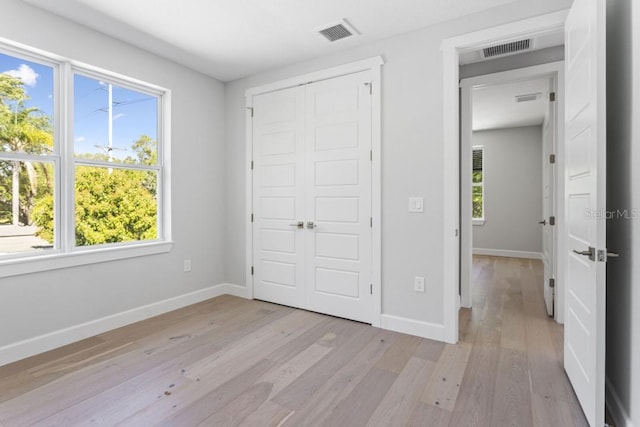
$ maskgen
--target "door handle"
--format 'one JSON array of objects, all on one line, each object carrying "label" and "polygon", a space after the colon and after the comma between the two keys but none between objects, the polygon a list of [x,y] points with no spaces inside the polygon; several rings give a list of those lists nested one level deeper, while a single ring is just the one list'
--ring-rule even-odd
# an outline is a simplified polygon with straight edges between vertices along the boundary
[{"label": "door handle", "polygon": [[607,258],[618,258],[620,255],[618,253],[610,252],[607,251]]},{"label": "door handle", "polygon": [[573,248],[573,252],[579,255],[585,256],[589,257],[590,260],[595,261],[595,248],[591,247],[589,247],[588,250],[584,251],[578,251],[574,249]]},{"label": "door handle", "polygon": [[307,229],[313,229],[317,227],[317,224],[313,224],[315,223],[312,221],[308,221],[306,225]]},{"label": "door handle", "polygon": [[546,218],[545,220],[538,222],[538,224],[545,225],[546,225],[547,221],[546,223]]},{"label": "door handle", "polygon": [[289,224],[290,226],[294,226],[298,228],[298,229],[302,229],[304,226],[304,222],[302,221],[298,221],[297,223],[293,224]]}]

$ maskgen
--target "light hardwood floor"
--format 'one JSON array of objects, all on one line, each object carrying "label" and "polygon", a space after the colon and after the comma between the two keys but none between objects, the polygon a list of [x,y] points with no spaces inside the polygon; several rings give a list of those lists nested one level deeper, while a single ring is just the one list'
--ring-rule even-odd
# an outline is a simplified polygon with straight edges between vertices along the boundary
[{"label": "light hardwood floor", "polygon": [[587,426],[586,422],[562,367],[562,328],[546,316],[542,296],[541,262],[485,256],[474,258],[474,309],[460,311],[460,343],[451,346],[358,323],[272,304],[223,296],[116,330],[0,368],[0,425],[7,427],[36,425],[57,426],[91,425],[172,426],[364,426]]}]

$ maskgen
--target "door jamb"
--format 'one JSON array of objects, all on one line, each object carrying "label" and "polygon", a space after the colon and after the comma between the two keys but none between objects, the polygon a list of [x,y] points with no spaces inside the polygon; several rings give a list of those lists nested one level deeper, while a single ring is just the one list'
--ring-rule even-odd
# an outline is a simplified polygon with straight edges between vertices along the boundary
[{"label": "door jamb", "polygon": [[253,198],[253,178],[252,174],[253,150],[252,116],[253,97],[257,95],[297,86],[317,81],[325,80],[363,71],[371,71],[372,141],[372,182],[372,261],[371,282],[373,295],[371,318],[372,326],[380,327],[382,310],[381,267],[381,112],[381,69],[384,62],[381,56],[371,58],[345,64],[250,88],[245,91],[245,132],[246,136],[245,151],[245,193],[246,219],[245,236],[246,250],[245,254],[246,266],[245,286],[247,290],[245,296],[253,299],[254,291],[252,270],[253,262],[253,232],[251,219]]},{"label": "door jamb", "polygon": [[[459,238],[460,218],[459,209],[460,193],[459,180],[460,158],[459,135],[459,53],[467,49],[475,49],[511,39],[513,40],[563,28],[569,10],[563,10],[466,34],[443,40],[441,47],[443,60],[443,101],[444,171],[443,182],[444,192],[443,209],[444,213],[443,232],[443,309],[444,341],[455,344],[458,340],[459,287],[460,273],[457,267],[460,254]],[[562,163],[558,163],[561,171]]]}]

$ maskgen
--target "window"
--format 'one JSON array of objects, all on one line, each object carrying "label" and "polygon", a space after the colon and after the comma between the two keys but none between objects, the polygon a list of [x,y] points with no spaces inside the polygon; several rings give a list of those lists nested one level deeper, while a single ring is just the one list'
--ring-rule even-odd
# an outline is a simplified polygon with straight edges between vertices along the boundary
[{"label": "window", "polygon": [[484,213],[484,151],[483,147],[473,147],[472,152],[472,219],[481,221],[485,220]]},{"label": "window", "polygon": [[168,238],[166,186],[163,129],[166,120],[163,107],[168,95],[164,89],[70,62],[58,61],[0,45],[0,263],[10,265],[11,261],[36,260],[53,255],[65,256],[107,250],[122,249],[123,255],[114,258],[136,256],[135,247],[166,243]]}]

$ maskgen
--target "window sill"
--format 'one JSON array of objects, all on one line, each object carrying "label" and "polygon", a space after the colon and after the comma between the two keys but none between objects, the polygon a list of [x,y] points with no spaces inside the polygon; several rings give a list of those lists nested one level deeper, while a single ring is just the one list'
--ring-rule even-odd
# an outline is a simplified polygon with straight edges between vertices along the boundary
[{"label": "window sill", "polygon": [[472,225],[475,226],[483,226],[485,224],[485,220],[483,219],[472,219]]},{"label": "window sill", "polygon": [[124,246],[107,247],[77,251],[72,253],[64,253],[56,252],[44,255],[37,255],[16,259],[8,259],[0,262],[0,278],[40,272],[86,265],[132,258],[170,252],[174,242],[166,241],[164,242],[154,242],[128,245]]}]

